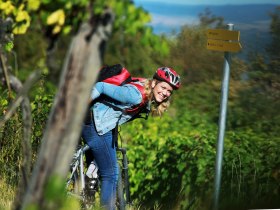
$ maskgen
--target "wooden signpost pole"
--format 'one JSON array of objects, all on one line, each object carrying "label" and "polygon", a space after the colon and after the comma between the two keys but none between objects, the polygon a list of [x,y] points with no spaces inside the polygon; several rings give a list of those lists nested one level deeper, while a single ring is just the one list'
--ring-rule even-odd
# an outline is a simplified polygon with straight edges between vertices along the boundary
[{"label": "wooden signpost pole", "polygon": [[221,91],[220,115],[219,120],[219,130],[216,148],[217,149],[216,156],[215,174],[214,195],[214,209],[217,210],[218,208],[219,202],[222,168],[223,153],[225,130],[226,119],[227,107],[228,95],[230,74],[231,52],[236,52],[240,51],[241,47],[239,41],[240,31],[233,31],[234,25],[232,24],[228,24],[228,30],[218,29],[209,29],[207,32],[208,41],[207,39],[207,49],[217,51],[224,51],[224,65],[223,72],[224,72]]}]

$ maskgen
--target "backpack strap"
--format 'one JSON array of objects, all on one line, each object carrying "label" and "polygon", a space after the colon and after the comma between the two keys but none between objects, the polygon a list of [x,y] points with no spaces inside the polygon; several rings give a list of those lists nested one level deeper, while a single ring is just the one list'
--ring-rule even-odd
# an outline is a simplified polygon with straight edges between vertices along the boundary
[{"label": "backpack strap", "polygon": [[119,135],[118,129],[119,125],[119,121],[121,118],[121,116],[120,116],[115,127],[112,131],[112,137],[113,135],[112,142],[112,148],[116,147],[117,149],[118,147],[118,133]]},{"label": "backpack strap", "polygon": [[[117,149],[118,147],[118,132],[119,122],[123,114],[128,114],[132,116],[130,120],[128,121],[131,121],[138,118],[142,118],[146,120],[147,120],[150,112],[150,104],[152,103],[148,102],[147,104],[141,106],[139,110],[138,108],[138,112],[130,113],[129,113],[124,109],[122,109],[104,100],[105,101],[99,101],[102,103],[108,106],[113,108],[114,110],[121,111],[122,113],[119,117],[119,118],[114,129],[112,131],[113,138],[112,139],[112,146],[114,149],[115,145]],[[142,115],[145,114],[144,116]]]},{"label": "backpack strap", "polygon": [[[132,118],[128,121],[130,121],[136,118],[141,118],[148,119],[148,116],[150,112],[150,102],[144,104],[140,106],[141,105],[135,105],[139,107],[137,107],[132,109],[133,110],[122,109],[112,104],[105,100],[98,101],[108,106],[113,108],[113,109],[117,111],[121,111],[123,115],[124,114],[128,114],[132,116]],[[142,115],[143,113],[146,114],[144,118]],[[122,116],[121,114],[120,117]]]}]

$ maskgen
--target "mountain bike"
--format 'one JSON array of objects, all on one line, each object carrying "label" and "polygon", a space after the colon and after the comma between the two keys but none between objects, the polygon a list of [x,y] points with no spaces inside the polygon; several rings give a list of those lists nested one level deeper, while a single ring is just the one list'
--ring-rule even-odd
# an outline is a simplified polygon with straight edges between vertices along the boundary
[{"label": "mountain bike", "polygon": [[[76,198],[80,200],[82,209],[91,209],[96,203],[96,197],[98,197],[98,193],[100,188],[100,182],[99,177],[98,168],[93,159],[88,167],[86,163],[85,156],[86,152],[90,150],[89,145],[83,144],[85,145],[79,145],[73,156],[73,159],[70,165],[70,172],[67,181],[66,186],[67,194]],[[121,148],[117,147],[118,159],[119,171],[119,175],[117,189],[117,200],[116,205],[117,209],[121,210],[125,210],[126,206],[131,205],[130,190],[129,182],[128,165],[128,161],[126,152],[126,148]]]}]

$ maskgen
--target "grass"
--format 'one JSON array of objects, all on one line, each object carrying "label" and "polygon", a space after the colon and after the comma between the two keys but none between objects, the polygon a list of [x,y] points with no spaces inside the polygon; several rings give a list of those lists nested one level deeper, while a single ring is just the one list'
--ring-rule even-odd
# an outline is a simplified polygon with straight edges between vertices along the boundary
[{"label": "grass", "polygon": [[0,210],[7,210],[12,209],[13,202],[15,193],[15,191],[14,187],[12,187],[5,182],[5,179],[1,178],[0,179]]}]

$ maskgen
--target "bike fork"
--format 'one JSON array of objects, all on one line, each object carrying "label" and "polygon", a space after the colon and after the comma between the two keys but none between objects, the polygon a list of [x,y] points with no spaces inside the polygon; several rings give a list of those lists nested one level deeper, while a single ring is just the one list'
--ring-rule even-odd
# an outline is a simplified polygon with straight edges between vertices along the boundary
[{"label": "bike fork", "polygon": [[118,148],[119,151],[121,151],[123,159],[122,157],[122,167],[123,165],[122,169],[124,172],[125,191],[126,197],[126,203],[129,204],[131,203],[130,192],[130,187],[128,171],[128,161],[127,157],[126,150],[125,148]]},{"label": "bike fork", "polygon": [[85,185],[84,172],[84,166],[83,159],[83,155],[81,155],[80,158],[80,175],[81,181],[80,179],[81,183],[81,186],[83,190],[85,189]]}]

